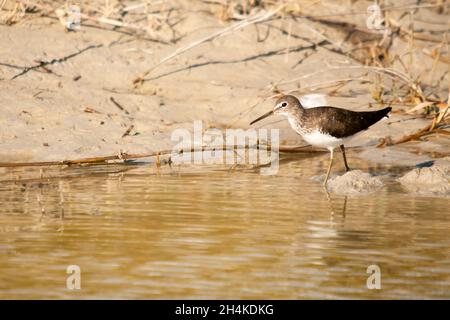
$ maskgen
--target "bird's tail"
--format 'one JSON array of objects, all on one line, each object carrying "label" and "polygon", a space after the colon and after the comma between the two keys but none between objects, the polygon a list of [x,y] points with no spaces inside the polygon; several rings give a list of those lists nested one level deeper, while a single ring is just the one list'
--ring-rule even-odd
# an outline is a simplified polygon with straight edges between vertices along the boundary
[{"label": "bird's tail", "polygon": [[382,118],[384,117],[389,118],[389,113],[391,112],[392,108],[393,107],[387,107],[378,111],[379,112],[384,115],[382,117]]},{"label": "bird's tail", "polygon": [[389,118],[389,113],[392,109],[391,107],[387,107],[385,108],[380,110],[374,111],[368,111],[363,118],[365,119],[362,121],[366,123],[362,125],[367,128],[384,118]]}]

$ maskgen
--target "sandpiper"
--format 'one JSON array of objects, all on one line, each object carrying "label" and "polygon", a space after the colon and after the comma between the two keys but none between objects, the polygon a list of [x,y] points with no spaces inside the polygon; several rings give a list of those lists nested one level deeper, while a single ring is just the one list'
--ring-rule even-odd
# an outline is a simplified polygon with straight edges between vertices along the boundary
[{"label": "sandpiper", "polygon": [[342,152],[346,171],[350,170],[346,157],[344,144],[356,134],[368,128],[380,120],[388,115],[392,108],[390,107],[375,111],[368,111],[358,112],[340,108],[325,106],[305,109],[297,98],[291,95],[285,95],[278,99],[273,110],[252,121],[250,125],[271,115],[281,115],[286,116],[291,126],[305,141],[313,146],[327,148],[330,152],[330,160],[325,180],[323,184],[326,185],[329,177],[333,162],[333,153],[335,148],[339,146]]}]

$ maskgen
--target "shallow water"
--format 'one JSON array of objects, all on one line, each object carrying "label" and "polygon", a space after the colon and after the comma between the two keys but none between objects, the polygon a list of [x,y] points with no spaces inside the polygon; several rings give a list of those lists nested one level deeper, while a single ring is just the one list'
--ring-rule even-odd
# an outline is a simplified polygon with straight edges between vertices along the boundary
[{"label": "shallow water", "polygon": [[[121,166],[93,169],[65,169],[63,178],[39,179],[16,182],[4,180],[0,186],[0,298],[253,298],[257,299],[282,298],[450,298],[450,218],[448,198],[417,197],[406,194],[397,184],[391,184],[374,194],[356,197],[328,196],[320,184],[310,177],[324,172],[328,158],[327,154],[311,157],[297,157],[281,163],[279,174],[272,176],[262,176],[255,170],[229,170],[217,167],[170,169],[157,173],[153,166]],[[77,264],[81,270],[81,290],[66,289],[66,267]],[[379,265],[381,272],[381,290],[369,290],[366,285],[368,265]],[[383,173],[396,173],[399,169],[386,167],[374,168],[356,162],[356,167]],[[21,172],[17,170],[4,173],[3,177],[16,176]],[[341,170],[338,163],[334,170]]]}]

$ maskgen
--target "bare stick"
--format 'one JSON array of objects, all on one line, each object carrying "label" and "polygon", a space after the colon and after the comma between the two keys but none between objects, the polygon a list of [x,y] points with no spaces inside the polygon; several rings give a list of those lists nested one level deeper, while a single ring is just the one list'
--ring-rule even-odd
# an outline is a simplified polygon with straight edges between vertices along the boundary
[{"label": "bare stick", "polygon": [[130,125],[127,129],[122,136],[123,139],[124,137],[129,135],[131,131],[134,127],[134,125]]},{"label": "bare stick", "polygon": [[[160,156],[163,155],[169,155],[175,153],[181,154],[184,153],[189,153],[209,151],[224,150],[222,151],[232,150],[236,147],[246,149],[255,149],[265,147],[270,148],[270,146],[256,145],[252,146],[234,146],[212,147],[190,148],[178,150],[165,150],[143,154],[132,154],[122,153],[115,155],[100,157],[95,157],[58,161],[32,162],[0,162],[0,167],[35,167],[50,166],[73,165],[105,164],[109,161],[120,160],[128,160]],[[278,152],[294,153],[300,153],[323,152],[323,150],[315,149],[308,145],[301,146],[280,146]]]},{"label": "bare stick", "polygon": [[40,68],[45,68],[45,66],[63,62],[67,61],[67,60],[76,56],[90,49],[98,48],[104,46],[101,44],[97,44],[99,45],[90,45],[87,47],[83,49],[73,53],[61,58],[57,58],[47,61],[41,61],[36,65],[28,67],[25,67],[22,71],[11,78],[11,80],[13,80],[20,76],[21,76],[27,73],[32,70],[34,70]]},{"label": "bare stick", "polygon": [[112,97],[110,97],[110,101],[118,108],[122,111],[126,113],[128,116],[129,114],[129,112],[123,107]]}]

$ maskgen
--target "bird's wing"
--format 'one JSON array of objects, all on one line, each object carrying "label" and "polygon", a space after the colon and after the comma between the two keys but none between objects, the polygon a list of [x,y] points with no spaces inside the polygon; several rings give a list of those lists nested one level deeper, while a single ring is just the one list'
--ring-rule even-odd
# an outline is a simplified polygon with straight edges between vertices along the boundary
[{"label": "bird's wing", "polygon": [[320,107],[316,108],[308,109],[305,110],[308,114],[307,118],[309,122],[308,126],[315,127],[319,127],[323,133],[326,133],[338,138],[344,138],[350,136],[367,129],[388,114],[391,109],[390,107],[375,111],[369,111],[359,112],[333,107]]}]

